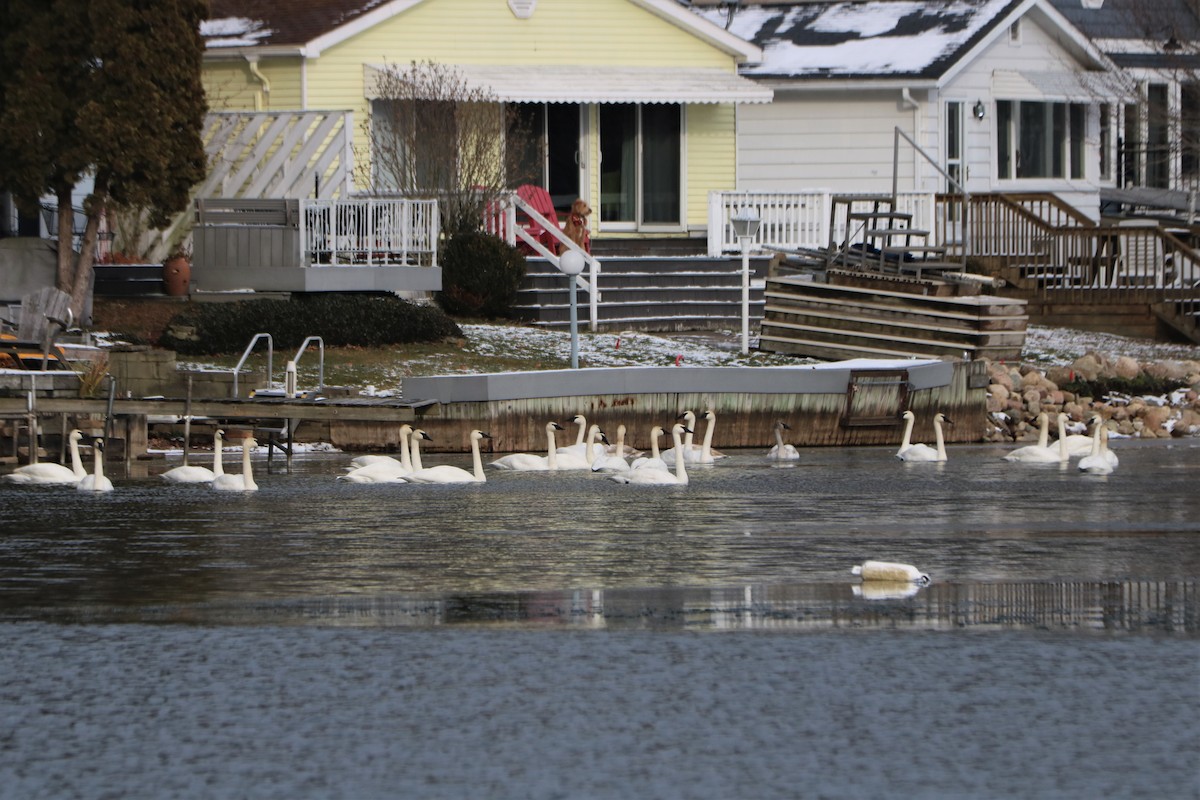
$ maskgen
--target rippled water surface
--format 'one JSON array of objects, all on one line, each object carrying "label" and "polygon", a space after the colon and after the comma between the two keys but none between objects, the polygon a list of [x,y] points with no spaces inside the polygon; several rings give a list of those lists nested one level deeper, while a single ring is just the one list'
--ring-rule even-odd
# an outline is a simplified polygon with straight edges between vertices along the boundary
[{"label": "rippled water surface", "polygon": [[[467,797],[1125,796],[1144,793],[1200,795],[1194,756],[1200,747],[1200,443],[1114,443],[1122,464],[1111,476],[1082,475],[1073,467],[1008,465],[997,447],[956,447],[945,465],[902,464],[883,448],[805,450],[795,467],[773,467],[749,452],[692,472],[689,487],[627,487],[594,475],[490,473],[487,484],[467,486],[360,486],[336,481],[349,456],[298,457],[290,474],[256,459],[260,492],[240,496],[160,482],[156,473],[178,462],[142,464],[108,496],[83,496],[69,488],[0,486],[0,708],[11,722],[0,736],[0,797]],[[909,561],[933,577],[930,587],[859,585],[848,569],[866,558]]]}]

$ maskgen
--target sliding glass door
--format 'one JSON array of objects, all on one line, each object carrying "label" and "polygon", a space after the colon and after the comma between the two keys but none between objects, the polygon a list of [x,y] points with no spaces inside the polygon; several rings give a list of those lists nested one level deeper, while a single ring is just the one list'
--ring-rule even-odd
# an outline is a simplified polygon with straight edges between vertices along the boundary
[{"label": "sliding glass door", "polygon": [[600,221],[608,230],[679,229],[682,219],[682,106],[675,104],[601,104],[599,108],[600,188]]}]

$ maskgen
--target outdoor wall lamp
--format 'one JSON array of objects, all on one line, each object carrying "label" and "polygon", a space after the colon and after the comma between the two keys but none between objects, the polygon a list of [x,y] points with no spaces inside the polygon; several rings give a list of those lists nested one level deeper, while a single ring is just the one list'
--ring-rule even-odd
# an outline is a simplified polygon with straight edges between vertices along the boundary
[{"label": "outdoor wall lamp", "polygon": [[578,357],[579,349],[578,326],[577,297],[576,293],[578,276],[583,272],[585,265],[585,259],[579,252],[569,249],[559,257],[559,270],[569,277],[570,326],[571,346],[570,365],[572,369],[578,369]]},{"label": "outdoor wall lamp", "polygon": [[982,101],[983,100],[977,100],[973,107],[973,111],[974,117],[978,120],[984,119],[986,112],[986,107]]},{"label": "outdoor wall lamp", "polygon": [[751,240],[756,236],[761,224],[761,218],[755,209],[745,205],[730,217],[730,222],[741,246],[742,262],[742,354],[748,354],[749,348],[749,248]]}]

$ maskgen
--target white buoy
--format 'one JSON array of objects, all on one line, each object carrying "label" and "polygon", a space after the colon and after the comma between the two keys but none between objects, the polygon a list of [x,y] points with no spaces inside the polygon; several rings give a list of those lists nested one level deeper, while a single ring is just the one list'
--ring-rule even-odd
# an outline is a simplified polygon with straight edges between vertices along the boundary
[{"label": "white buoy", "polygon": [[931,582],[929,576],[911,565],[899,563],[868,560],[852,568],[852,574],[860,577],[865,581],[910,582],[925,586]]}]

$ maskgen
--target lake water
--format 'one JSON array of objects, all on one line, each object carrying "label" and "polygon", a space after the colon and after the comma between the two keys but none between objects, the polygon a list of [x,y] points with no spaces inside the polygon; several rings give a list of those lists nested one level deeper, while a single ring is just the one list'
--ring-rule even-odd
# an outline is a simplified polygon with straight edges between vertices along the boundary
[{"label": "lake water", "polygon": [[[920,797],[1200,795],[1200,746],[1200,441],[1113,442],[1122,464],[1111,476],[1002,462],[997,446],[954,447],[945,465],[899,463],[888,448],[812,449],[793,467],[774,467],[747,451],[692,473],[690,487],[628,487],[591,475],[490,473],[487,484],[466,486],[356,485],[335,481],[348,455],[298,457],[290,474],[255,459],[260,492],[241,496],[161,483],[156,474],[179,460],[137,465],[110,496],[84,496],[69,488],[0,487],[0,797]],[[913,563],[934,579],[929,587],[859,585],[849,568],[869,557]]]}]

